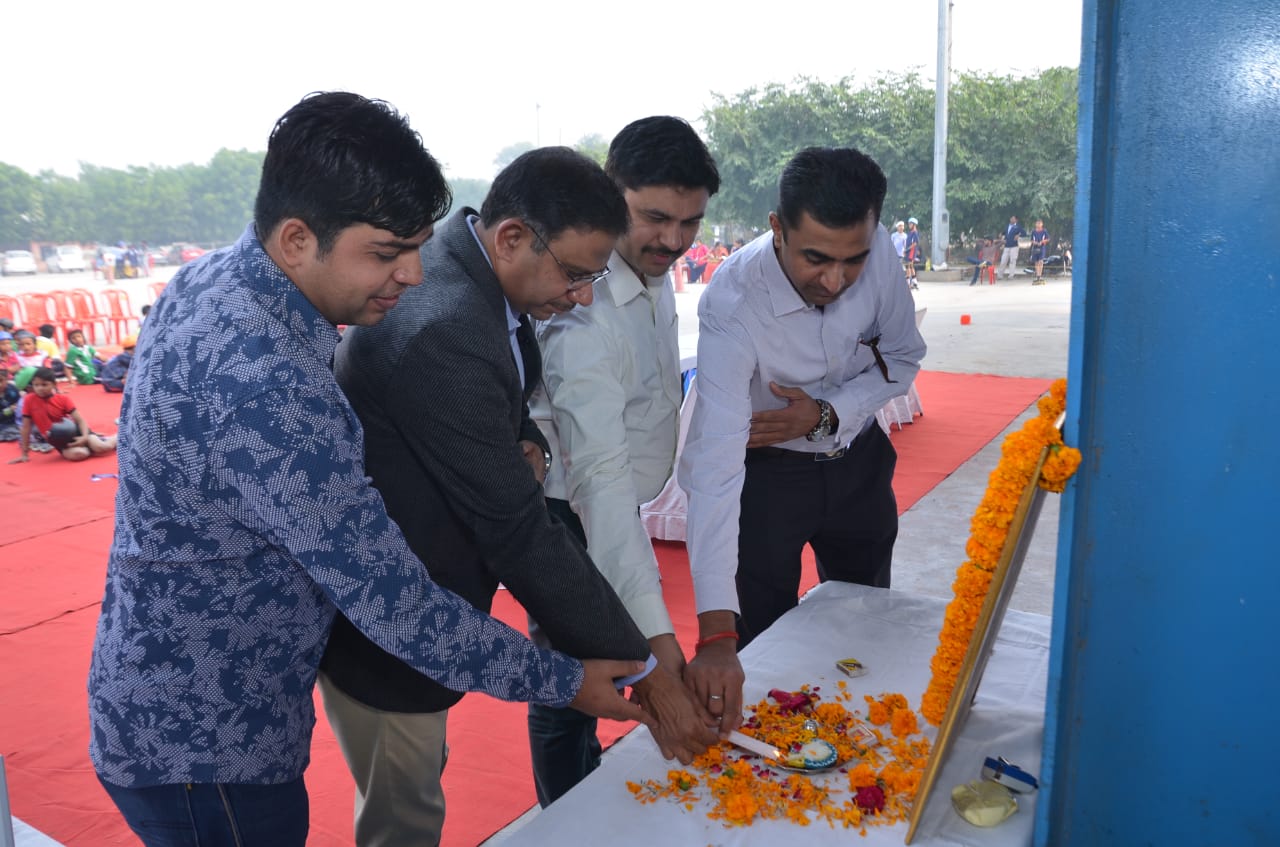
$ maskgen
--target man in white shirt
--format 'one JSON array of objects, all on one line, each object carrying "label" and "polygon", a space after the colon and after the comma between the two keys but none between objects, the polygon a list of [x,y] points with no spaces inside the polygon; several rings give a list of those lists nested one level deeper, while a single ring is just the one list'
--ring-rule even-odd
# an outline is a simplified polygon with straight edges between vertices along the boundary
[{"label": "man in white shirt", "polygon": [[726,730],[740,723],[742,671],[735,652],[797,603],[802,548],[809,543],[817,554],[820,577],[887,587],[897,526],[896,504],[891,486],[896,454],[873,415],[887,400],[907,392],[926,349],[915,325],[913,301],[889,234],[879,220],[887,182],[877,163],[856,150],[811,148],[799,152],[782,171],[777,210],[769,216],[772,229],[726,259],[699,302],[698,398],[682,456],[679,479],[689,499],[689,546],[702,648],[687,666],[685,679]]},{"label": "man in white shirt", "polygon": [[[630,123],[612,141],[604,168],[623,192],[629,210],[630,228],[619,240],[609,263],[611,274],[595,283],[592,307],[557,315],[538,328],[544,371],[543,386],[530,401],[531,413],[548,439],[554,459],[545,484],[548,508],[577,534],[646,637],[661,666],[679,677],[686,663],[664,603],[656,558],[637,508],[660,493],[672,471],[676,453],[681,392],[675,300],[666,272],[686,253],[700,229],[709,198],[719,189],[719,174],[708,150],[688,123],[675,117],[650,117]],[[600,761],[595,718],[570,709],[530,709],[529,723],[535,780],[540,802],[547,805],[587,775]],[[704,728],[711,717],[691,701],[691,712],[704,722],[703,746],[716,742],[715,733]],[[663,751],[681,757],[703,751],[691,749]]]}]

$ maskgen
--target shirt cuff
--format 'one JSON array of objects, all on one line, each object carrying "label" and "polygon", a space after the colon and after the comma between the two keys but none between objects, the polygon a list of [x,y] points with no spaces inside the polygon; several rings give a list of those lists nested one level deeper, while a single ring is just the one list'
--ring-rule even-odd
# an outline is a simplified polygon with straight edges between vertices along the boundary
[{"label": "shirt cuff", "polygon": [[614,679],[615,687],[620,691],[629,686],[631,686],[645,678],[657,667],[658,661],[655,655],[651,653],[645,663],[645,667],[643,671],[639,673]]}]

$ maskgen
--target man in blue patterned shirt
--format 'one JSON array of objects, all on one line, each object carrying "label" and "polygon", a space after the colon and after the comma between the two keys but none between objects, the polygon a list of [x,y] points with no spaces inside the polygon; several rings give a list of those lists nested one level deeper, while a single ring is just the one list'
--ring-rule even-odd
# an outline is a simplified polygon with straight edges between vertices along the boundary
[{"label": "man in blue patterned shirt", "polygon": [[122,406],[115,530],[89,679],[91,755],[97,774],[130,825],[146,844],[211,843],[303,845],[309,822],[303,772],[308,763],[316,670],[337,609],[378,645],[449,688],[579,709],[619,719],[644,719],[642,710],[620,697],[611,680],[643,669],[643,662],[577,660],[545,650],[431,582],[364,474],[362,427],[330,372],[340,324],[376,324],[422,276],[419,249],[451,202],[442,173],[406,121],[386,105],[348,93],[310,95],[279,120],[269,142],[252,223],[236,244],[182,268],[156,304],[138,348]]}]

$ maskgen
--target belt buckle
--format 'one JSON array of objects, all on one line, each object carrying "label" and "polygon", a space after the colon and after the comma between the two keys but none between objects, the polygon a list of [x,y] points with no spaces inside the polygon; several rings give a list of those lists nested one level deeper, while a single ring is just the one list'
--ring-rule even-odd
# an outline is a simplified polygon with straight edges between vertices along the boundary
[{"label": "belt buckle", "polygon": [[814,453],[814,462],[822,462],[835,460],[843,457],[847,451],[848,447],[841,447],[834,450]]}]

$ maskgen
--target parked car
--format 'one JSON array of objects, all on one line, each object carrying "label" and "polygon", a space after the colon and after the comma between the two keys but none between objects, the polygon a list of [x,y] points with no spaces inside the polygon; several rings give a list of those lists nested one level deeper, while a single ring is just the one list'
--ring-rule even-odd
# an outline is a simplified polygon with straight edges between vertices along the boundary
[{"label": "parked car", "polygon": [[38,271],[35,259],[31,252],[24,250],[9,250],[4,253],[2,272],[5,276],[22,273],[35,275]]},{"label": "parked car", "polygon": [[204,249],[195,245],[186,245],[181,249],[180,254],[181,263],[184,264],[202,256],[207,252]]},{"label": "parked car", "polygon": [[83,250],[79,246],[71,245],[59,245],[46,258],[46,262],[49,272],[53,273],[85,271],[87,267],[85,262]]},{"label": "parked car", "polygon": [[157,266],[168,265],[170,262],[170,252],[171,248],[160,247],[158,248],[151,248],[148,252],[148,257],[152,265]]}]

